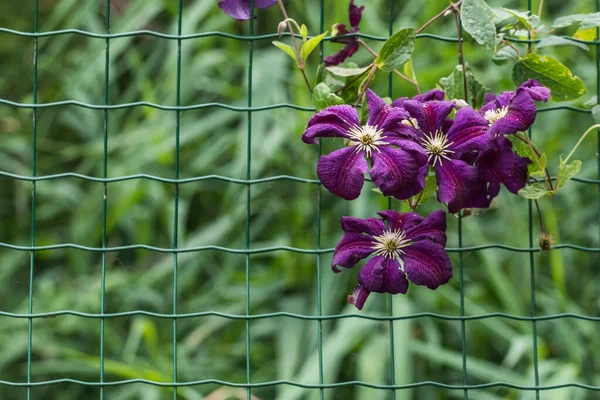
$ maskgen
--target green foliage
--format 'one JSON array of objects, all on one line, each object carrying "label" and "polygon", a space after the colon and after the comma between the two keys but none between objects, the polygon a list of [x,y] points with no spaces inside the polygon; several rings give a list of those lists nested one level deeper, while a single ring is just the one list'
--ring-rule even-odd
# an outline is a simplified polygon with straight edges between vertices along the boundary
[{"label": "green foliage", "polygon": [[327,34],[327,32],[325,32],[308,40],[304,43],[300,49],[300,53],[302,60],[302,67],[306,61],[308,57],[321,42]]},{"label": "green foliage", "polygon": [[480,44],[491,50],[495,47],[496,35],[496,29],[493,21],[495,16],[493,11],[484,0],[465,0],[462,5],[461,10],[462,24],[464,29]]},{"label": "green foliage", "polygon": [[527,199],[534,200],[540,199],[542,197],[551,193],[546,187],[543,183],[536,182],[525,187],[519,190],[518,195]]},{"label": "green foliage", "polygon": [[403,65],[409,60],[414,49],[416,37],[415,30],[411,28],[406,28],[400,30],[388,39],[384,44],[375,62],[378,68],[384,71],[390,72],[401,67]]},{"label": "green foliage", "polygon": [[561,157],[559,169],[557,175],[556,186],[556,190],[563,186],[571,179],[581,170],[582,162],[579,160],[574,160],[570,163],[566,165]]},{"label": "green foliage", "polygon": [[326,84],[322,82],[317,85],[313,90],[312,99],[315,106],[317,110],[321,110],[333,105],[344,104],[344,100],[338,96],[334,93],[332,93],[330,89]]},{"label": "green foliage", "polygon": [[514,65],[512,78],[515,84],[519,85],[532,78],[537,80],[543,85],[547,87],[551,90],[551,98],[555,101],[566,101],[576,99],[586,93],[583,81],[578,77],[573,75],[569,68],[550,56],[541,56],[535,53],[531,53],[521,59]]},{"label": "green foliage", "polygon": [[451,75],[440,79],[439,84],[441,85],[449,99],[463,99],[467,98],[468,102],[472,107],[477,108],[483,105],[485,93],[489,92],[490,89],[482,85],[474,76],[467,66],[467,72],[466,74],[468,97],[464,95],[465,89],[462,65],[456,65]]},{"label": "green foliage", "polygon": [[552,25],[553,28],[561,28],[569,26],[573,24],[578,24],[578,29],[583,30],[587,30],[593,28],[600,27],[600,11],[595,13],[585,14],[577,14],[565,16],[560,17],[556,19]]}]

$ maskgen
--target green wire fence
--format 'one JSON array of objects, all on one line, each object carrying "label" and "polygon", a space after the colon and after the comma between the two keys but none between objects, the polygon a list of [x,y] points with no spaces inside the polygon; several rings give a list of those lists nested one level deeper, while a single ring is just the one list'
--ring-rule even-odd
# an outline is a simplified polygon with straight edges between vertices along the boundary
[{"label": "green wire fence", "polygon": [[[395,316],[389,295],[387,316],[360,314],[323,314],[321,281],[322,267],[321,256],[333,252],[332,248],[321,248],[321,188],[318,180],[283,175],[252,179],[252,117],[254,112],[282,108],[306,112],[307,118],[315,109],[292,104],[252,105],[254,44],[258,41],[275,39],[277,34],[254,36],[254,18],[249,19],[247,37],[223,32],[205,32],[182,35],[184,8],[182,0],[178,0],[177,35],[144,30],[111,34],[111,1],[106,1],[105,34],[100,34],[74,29],[39,32],[39,0],[35,0],[34,32],[24,32],[0,27],[0,32],[34,39],[33,96],[30,104],[0,99],[0,104],[31,110],[33,118],[31,176],[0,171],[0,176],[21,181],[32,182],[30,242],[28,246],[0,243],[1,248],[29,252],[29,304],[27,314],[0,311],[0,316],[28,320],[27,382],[0,381],[0,385],[27,387],[27,399],[32,397],[31,388],[64,383],[100,387],[100,399],[105,397],[104,388],[136,383],[173,388],[173,398],[178,398],[178,387],[214,384],[247,389],[248,400],[254,388],[288,385],[319,390],[320,397],[324,398],[326,389],[352,385],[390,391],[391,398],[395,399],[397,390],[428,386],[462,391],[466,400],[471,390],[489,388],[509,388],[535,392],[536,398],[543,398],[543,391],[569,387],[600,391],[600,386],[572,382],[550,385],[540,385],[538,363],[536,322],[565,318],[600,322],[600,317],[571,313],[536,316],[534,253],[541,251],[534,244],[532,202],[528,203],[529,247],[519,247],[497,244],[463,247],[462,217],[458,219],[458,247],[448,248],[448,252],[459,253],[459,262],[454,268],[460,282],[460,316],[425,312]],[[103,111],[104,136],[103,174],[102,178],[73,173],[38,176],[36,161],[37,119],[38,109],[60,107],[68,105]],[[180,124],[182,111],[216,107],[247,114],[246,179],[239,179],[218,175],[208,175],[180,178]],[[172,179],[146,174],[108,177],[108,155],[110,110],[149,107],[173,112],[175,122],[175,167]],[[176,106],[168,106],[144,101],[120,104],[109,104],[110,46],[112,39],[145,35],[177,41],[177,58],[172,62],[176,71]],[[182,41],[214,36],[248,42],[247,106],[239,107],[218,103],[205,103],[182,106],[180,101],[182,61],[181,52]],[[38,42],[40,38],[48,38],[61,35],[78,35],[105,41],[104,104],[92,104],[71,100],[38,104]],[[92,247],[69,243],[36,246],[36,183],[42,181],[60,180],[66,178],[74,178],[103,184],[103,202],[102,247]],[[243,249],[211,245],[179,248],[178,233],[179,191],[180,185],[208,180],[228,182],[246,187],[245,245]],[[175,190],[172,247],[164,247],[136,244],[109,247],[107,241],[107,209],[111,183],[141,179],[172,184]],[[462,384],[447,384],[431,380],[399,385],[395,382],[394,321],[417,319],[430,318],[449,321],[460,321],[462,364]],[[317,233],[314,250],[287,246],[253,247],[250,239],[252,185],[277,181],[289,181],[318,186],[316,202]],[[32,381],[33,320],[61,315],[69,315],[98,321],[100,333],[100,373],[97,381],[85,381],[66,378],[43,381]],[[172,320],[172,382],[162,382],[145,379],[105,380],[105,323],[107,319],[127,317],[137,315]],[[179,381],[178,376],[178,320],[208,316],[215,316],[227,319],[245,321],[246,382],[234,382],[200,377],[192,381]],[[465,315],[464,272],[463,253],[498,249],[529,254],[531,293],[531,316],[519,316],[498,312],[475,315]],[[319,383],[311,384],[287,380],[257,382],[252,379],[250,360],[252,321],[276,317],[285,317],[316,322]],[[469,383],[467,355],[468,339],[465,326],[466,321],[489,319],[501,318],[532,323],[534,380],[529,386],[506,382]],[[325,382],[323,355],[323,321],[356,318],[378,321],[387,321],[389,325],[390,369],[389,384],[377,384],[363,381]],[[98,314],[64,310],[34,314],[34,282],[36,274],[36,252],[57,249],[77,249],[101,254],[101,304]],[[245,255],[245,314],[235,314],[213,311],[178,313],[178,254],[209,250]],[[106,298],[107,252],[141,249],[173,255],[172,267],[173,307],[171,315],[140,310],[106,313]],[[250,314],[250,295],[251,255],[283,251],[315,255],[317,294],[316,313],[312,315],[283,312]],[[595,41],[565,38],[595,47],[596,77],[596,92],[600,98],[600,36],[597,32]],[[554,251],[565,250],[600,253],[600,247],[586,247],[573,244],[561,244],[554,247]],[[420,33],[419,39],[457,43],[458,38]],[[540,112],[563,110],[589,114],[588,109],[569,106],[543,107]],[[389,36],[394,32],[393,0],[389,0]],[[600,185],[600,179],[575,178],[578,183]],[[324,0],[320,0],[320,31],[324,31]],[[361,38],[385,42],[385,37],[360,34]],[[391,74],[388,83],[388,95],[393,98]],[[515,40],[515,42],[532,44],[535,40]],[[600,11],[600,0],[595,0],[596,9]],[[322,151],[320,144],[314,162]],[[600,156],[598,156],[598,173],[600,177]],[[526,3],[531,11],[531,0]]]}]

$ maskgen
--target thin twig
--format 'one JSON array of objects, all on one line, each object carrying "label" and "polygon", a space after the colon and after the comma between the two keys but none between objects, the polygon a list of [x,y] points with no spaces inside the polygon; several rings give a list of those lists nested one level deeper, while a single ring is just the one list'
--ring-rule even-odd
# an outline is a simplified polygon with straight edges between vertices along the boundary
[{"label": "thin twig", "polygon": [[538,10],[538,17],[542,18],[541,17],[542,11],[543,10],[544,0],[540,0],[540,2]]},{"label": "thin twig", "polygon": [[[523,142],[527,144],[535,155],[535,157],[537,163],[541,170],[541,164],[539,161],[540,156],[541,158],[541,154],[539,151],[535,146],[529,139],[527,136],[522,136],[518,134],[515,134],[515,138],[516,137]],[[545,166],[544,170],[545,176],[545,180],[547,183],[550,190],[554,190],[551,177],[549,170]]]},{"label": "thin twig", "polygon": [[541,233],[546,233],[545,228],[541,211],[538,200],[536,199],[534,199],[535,204],[536,206],[539,219],[540,229]]},{"label": "thin twig", "polygon": [[438,19],[443,16],[450,10],[454,8],[457,8],[464,1],[462,0],[457,1],[459,2],[450,5],[444,9],[438,14],[425,23],[425,24],[418,29],[416,30],[416,34],[422,32],[425,28]]},{"label": "thin twig", "polygon": [[361,101],[373,78],[377,69],[377,68],[376,64],[373,64],[369,73],[369,74],[366,79],[361,85],[361,89],[358,95],[358,98],[354,106],[356,108]]},{"label": "thin twig", "polygon": [[451,2],[449,9],[453,10],[454,17],[457,30],[459,59],[462,65],[463,77],[464,95],[464,99],[468,104],[468,96],[467,73],[466,68],[463,51],[462,40],[462,31],[459,19],[459,10],[456,5],[461,2],[455,4]]}]

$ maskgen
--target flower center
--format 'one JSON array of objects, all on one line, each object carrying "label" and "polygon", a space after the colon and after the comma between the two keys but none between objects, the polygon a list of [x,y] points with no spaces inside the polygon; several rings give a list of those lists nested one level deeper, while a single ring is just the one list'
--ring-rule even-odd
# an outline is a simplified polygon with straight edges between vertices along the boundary
[{"label": "flower center", "polygon": [[382,235],[376,236],[374,238],[376,242],[372,247],[376,255],[392,259],[397,258],[405,252],[402,249],[410,244],[410,240],[406,239],[406,234],[402,231],[395,231],[387,230]]},{"label": "flower center", "polygon": [[455,142],[449,142],[447,137],[441,130],[437,130],[435,134],[430,135],[424,134],[424,137],[422,138],[423,146],[429,156],[428,160],[430,163],[433,158],[433,165],[434,167],[439,160],[440,165],[442,165],[442,160],[444,159],[451,160],[447,155],[455,152],[447,149]]},{"label": "flower center", "polygon": [[488,121],[489,125],[491,125],[500,119],[506,116],[508,112],[508,106],[502,108],[493,110],[487,110],[484,115],[484,118]]},{"label": "flower center", "polygon": [[420,129],[417,119],[413,117],[406,119],[401,121],[401,124],[414,127],[416,129]]},{"label": "flower center", "polygon": [[382,140],[383,131],[378,129],[377,126],[372,126],[367,124],[361,127],[355,126],[350,129],[348,133],[350,137],[350,146],[356,146],[357,151],[365,151],[366,155],[370,158],[373,150],[380,152],[377,146],[383,145],[387,145],[388,143]]}]

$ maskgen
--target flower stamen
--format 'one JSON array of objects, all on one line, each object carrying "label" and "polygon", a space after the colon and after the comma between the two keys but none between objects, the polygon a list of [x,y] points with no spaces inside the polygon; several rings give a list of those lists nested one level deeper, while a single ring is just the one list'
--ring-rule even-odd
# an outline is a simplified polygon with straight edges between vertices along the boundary
[{"label": "flower stamen", "polygon": [[415,128],[416,129],[420,129],[417,119],[413,117],[410,117],[410,118],[402,120],[401,123],[402,124],[407,126],[411,126]]},{"label": "flower stamen", "polygon": [[508,112],[508,106],[507,106],[497,109],[487,110],[484,115],[484,118],[488,121],[489,125],[491,125],[500,119],[506,116]]},{"label": "flower stamen", "polygon": [[409,239],[407,239],[404,231],[395,231],[387,230],[381,235],[373,237],[376,242],[372,247],[375,255],[381,256],[392,259],[397,258],[402,254],[405,254],[402,248],[407,247],[411,243]]},{"label": "flower stamen", "polygon": [[372,126],[367,124],[361,127],[357,126],[352,127],[348,132],[349,136],[349,146],[355,146],[357,152],[364,151],[370,159],[373,150],[380,152],[378,146],[390,144],[382,140],[383,131],[377,128],[377,126]]},{"label": "flower stamen", "polygon": [[424,134],[424,138],[422,138],[423,146],[425,150],[428,155],[428,163],[433,159],[433,167],[439,161],[441,167],[443,159],[449,160],[451,159],[447,156],[455,152],[448,149],[454,142],[448,142],[448,137],[440,129],[433,134],[430,135]]}]

